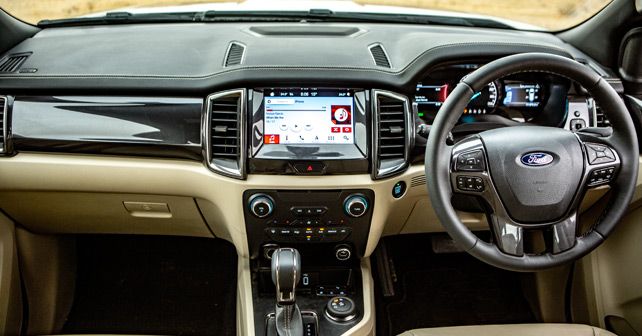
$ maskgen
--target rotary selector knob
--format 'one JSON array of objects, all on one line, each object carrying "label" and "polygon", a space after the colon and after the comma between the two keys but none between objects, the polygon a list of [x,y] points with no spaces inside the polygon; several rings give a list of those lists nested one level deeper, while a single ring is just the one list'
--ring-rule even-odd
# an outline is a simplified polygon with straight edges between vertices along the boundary
[{"label": "rotary selector knob", "polygon": [[274,210],[274,203],[273,199],[269,196],[264,194],[257,194],[252,196],[249,200],[249,209],[253,215],[259,218],[264,218],[272,214]]},{"label": "rotary selector knob", "polygon": [[346,214],[350,216],[355,218],[363,216],[367,212],[368,208],[368,201],[364,196],[355,194],[350,196],[345,199],[344,204],[344,210]]},{"label": "rotary selector knob", "polygon": [[357,310],[355,302],[351,299],[344,296],[334,297],[327,303],[325,312],[327,317],[336,322],[348,322],[355,319],[357,316]]}]

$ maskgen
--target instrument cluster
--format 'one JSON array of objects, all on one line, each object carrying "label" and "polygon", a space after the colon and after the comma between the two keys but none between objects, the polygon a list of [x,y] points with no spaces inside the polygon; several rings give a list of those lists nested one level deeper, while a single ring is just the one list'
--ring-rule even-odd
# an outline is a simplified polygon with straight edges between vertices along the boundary
[{"label": "instrument cluster", "polygon": [[[535,73],[522,73],[503,78],[487,84],[483,90],[475,93],[463,112],[461,123],[468,123],[480,121],[487,115],[499,115],[517,121],[529,121],[535,118],[544,108],[550,95],[550,79]],[[414,94],[413,104],[418,117],[428,125],[432,124],[441,106],[460,80],[464,76],[483,65],[475,63],[471,64],[466,64],[452,64],[441,66],[430,71],[416,86]]]}]

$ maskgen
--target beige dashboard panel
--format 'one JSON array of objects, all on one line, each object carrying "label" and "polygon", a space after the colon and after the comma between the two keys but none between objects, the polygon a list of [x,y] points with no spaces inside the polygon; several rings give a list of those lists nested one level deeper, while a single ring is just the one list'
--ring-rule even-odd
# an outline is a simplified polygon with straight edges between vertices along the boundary
[{"label": "beige dashboard panel", "polygon": [[[2,159],[0,166],[0,204],[20,222],[24,221],[29,228],[53,233],[94,232],[111,232],[134,233],[130,224],[138,219],[127,217],[124,209],[116,215],[113,210],[102,212],[79,210],[81,206],[90,209],[101,209],[96,197],[105,194],[116,196],[108,199],[113,205],[110,209],[120,208],[124,199],[116,197],[128,194],[133,196],[154,195],[170,195],[195,199],[203,206],[203,216],[212,231],[231,241],[241,256],[249,256],[247,245],[243,214],[242,193],[248,189],[290,189],[294,190],[370,188],[375,192],[376,197],[366,256],[374,251],[385,225],[400,227],[406,220],[413,206],[405,196],[395,200],[391,192],[395,183],[423,173],[423,166],[413,166],[400,176],[395,178],[373,181],[369,175],[305,176],[250,175],[245,182],[218,175],[208,170],[202,163],[182,160],[83,155],[20,153],[14,157]],[[144,219],[143,224],[138,224],[139,233],[210,235],[206,230],[185,224],[183,231],[174,231],[172,226],[158,226],[159,222],[167,219]],[[155,196],[141,201],[164,202]],[[73,201],[64,198],[68,195],[75,195]],[[105,219],[98,219],[100,213],[106,215]],[[124,218],[128,220],[117,222],[112,221]],[[76,215],[75,219],[67,216]]]},{"label": "beige dashboard panel", "polygon": [[26,335],[41,335],[61,330],[72,306],[74,289],[76,277],[76,241],[74,237],[66,236],[34,234],[18,226],[16,233],[22,280],[25,294],[25,301],[28,307],[26,319],[28,321]]},{"label": "beige dashboard panel", "polygon": [[640,222],[642,218],[642,206],[632,211],[619,223],[617,228],[601,246],[587,257],[581,260],[581,271],[579,275],[583,276],[582,281],[585,292],[580,295],[588,296],[587,300],[595,304],[596,311],[588,313],[594,324],[604,327],[604,318],[609,315],[613,315],[625,318],[635,330],[642,331],[642,280],[642,226]]},{"label": "beige dashboard panel", "polygon": [[194,199],[187,197],[128,194],[72,192],[19,191],[0,193],[0,203],[5,211],[20,224],[31,231],[41,233],[99,233],[115,234],[119,233],[142,234],[165,234],[206,237],[213,236],[201,216]]},{"label": "beige dashboard panel", "polygon": [[0,335],[20,335],[20,332],[23,315],[22,296],[20,281],[14,223],[8,218],[0,213]]}]

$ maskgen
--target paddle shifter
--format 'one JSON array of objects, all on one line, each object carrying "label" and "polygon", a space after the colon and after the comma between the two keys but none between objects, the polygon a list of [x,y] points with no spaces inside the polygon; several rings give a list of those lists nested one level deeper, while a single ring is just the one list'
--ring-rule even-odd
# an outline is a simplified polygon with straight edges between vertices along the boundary
[{"label": "paddle shifter", "polygon": [[276,287],[276,310],[275,319],[277,332],[279,336],[303,336],[304,332],[302,315],[296,303],[296,286],[300,278],[301,272],[301,267],[300,254],[296,249],[290,248],[279,248],[272,254],[271,273],[272,279]]}]

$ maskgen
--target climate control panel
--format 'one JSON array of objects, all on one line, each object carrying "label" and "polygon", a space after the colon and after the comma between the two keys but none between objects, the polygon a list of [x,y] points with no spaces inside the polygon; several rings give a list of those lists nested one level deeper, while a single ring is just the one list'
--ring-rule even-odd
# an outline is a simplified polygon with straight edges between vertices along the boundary
[{"label": "climate control panel", "polygon": [[[245,207],[244,211],[246,229],[251,252],[253,257],[261,255],[261,246],[268,244],[294,245],[301,244],[344,244],[348,249],[351,245],[359,256],[363,255],[367,241],[374,202],[374,191],[366,189],[356,190],[317,190],[313,191],[281,190],[248,190],[243,194]],[[346,254],[343,250],[341,255]]]}]

